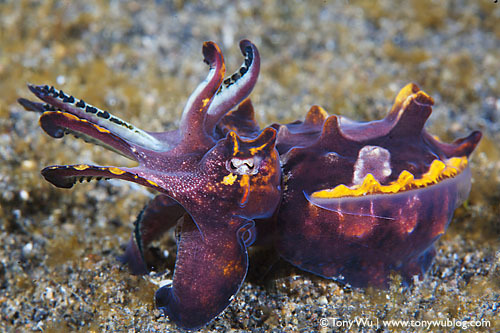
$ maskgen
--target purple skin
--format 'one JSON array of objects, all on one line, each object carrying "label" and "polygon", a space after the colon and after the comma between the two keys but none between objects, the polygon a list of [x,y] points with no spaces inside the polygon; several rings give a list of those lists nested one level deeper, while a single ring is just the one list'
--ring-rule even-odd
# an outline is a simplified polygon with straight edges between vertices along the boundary
[{"label": "purple skin", "polygon": [[41,112],[40,125],[50,136],[60,138],[69,132],[119,153],[138,162],[138,167],[124,168],[83,165],[51,166],[42,170],[42,175],[57,187],[70,188],[78,180],[97,178],[117,178],[135,182],[160,192],[139,215],[124,257],[133,274],[145,274],[150,270],[146,260],[149,244],[175,225],[179,227],[177,258],[172,286],[160,287],[155,296],[157,305],[178,325],[187,329],[196,329],[206,324],[226,308],[244,280],[248,266],[247,249],[258,236],[254,220],[259,218],[259,239],[269,235],[283,258],[302,269],[355,286],[387,287],[390,271],[399,271],[407,282],[415,275],[422,276],[431,263],[434,255],[433,244],[445,231],[456,207],[467,198],[470,187],[470,172],[467,166],[456,174],[439,176],[434,184],[416,186],[392,193],[376,193],[339,197],[319,197],[316,193],[342,185],[354,188],[370,174],[382,185],[390,186],[403,171],[411,173],[417,180],[424,177],[434,160],[446,162],[453,157],[465,158],[471,154],[481,138],[481,132],[476,132],[451,144],[442,143],[422,129],[431,113],[432,99],[412,83],[402,89],[387,117],[378,121],[359,123],[335,116],[329,116],[318,106],[312,107],[304,120],[285,125],[275,124],[261,131],[255,120],[251,101],[247,99],[257,80],[260,64],[258,51],[251,42],[244,40],[239,45],[246,59],[239,71],[223,81],[225,68],[221,52],[214,43],[208,42],[202,47],[205,60],[210,66],[208,77],[191,95],[184,110],[179,130],[157,133],[143,131],[118,118],[48,86],[28,86],[45,104],[19,99],[25,109]]},{"label": "purple skin", "polygon": [[443,143],[426,132],[423,127],[432,110],[433,100],[412,83],[401,90],[392,109],[385,119],[364,123],[357,123],[341,117],[327,115],[320,107],[313,106],[304,121],[285,125],[273,125],[278,131],[277,147],[280,154],[284,183],[284,192],[278,216],[277,249],[283,258],[301,269],[359,287],[372,286],[387,287],[391,271],[399,271],[406,282],[411,282],[414,275],[422,276],[428,268],[434,256],[433,243],[445,232],[455,209],[467,198],[470,188],[470,172],[468,167],[454,177],[440,179],[436,184],[388,194],[369,194],[358,196],[335,198],[315,198],[313,193],[343,184],[350,187],[361,182],[366,174],[371,174],[384,186],[396,180],[402,171],[409,171],[417,180],[425,174],[434,160],[445,161],[453,157],[464,157],[470,155],[480,140],[482,134],[476,131],[466,138],[457,140],[451,144]]},{"label": "purple skin", "polygon": [[251,42],[244,40],[239,44],[245,59],[241,69],[224,81],[225,67],[223,57],[216,43],[208,42],[203,45],[203,56],[210,69],[208,76],[196,89],[189,99],[183,113],[179,129],[170,132],[152,133],[141,130],[110,114],[89,105],[49,86],[29,86],[30,91],[46,103],[39,103],[20,98],[19,103],[29,110],[42,112],[39,123],[50,136],[58,138],[70,133],[106,147],[138,162],[138,167],[125,168],[84,165],[50,166],[42,170],[42,175],[55,186],[69,188],[78,180],[94,178],[116,178],[130,181],[155,189],[161,193],[152,201],[138,218],[133,236],[124,257],[134,274],[144,274],[149,271],[143,255],[149,243],[180,222],[181,232],[178,241],[177,259],[172,285],[160,288],[156,294],[156,304],[178,325],[187,329],[194,329],[206,324],[226,308],[244,280],[248,267],[247,248],[255,239],[254,219],[271,218],[281,197],[279,160],[275,146],[276,132],[271,127],[248,139],[242,139],[233,131],[229,131],[223,138],[215,126],[223,116],[247,97],[255,85],[259,73],[260,61],[258,51]]}]

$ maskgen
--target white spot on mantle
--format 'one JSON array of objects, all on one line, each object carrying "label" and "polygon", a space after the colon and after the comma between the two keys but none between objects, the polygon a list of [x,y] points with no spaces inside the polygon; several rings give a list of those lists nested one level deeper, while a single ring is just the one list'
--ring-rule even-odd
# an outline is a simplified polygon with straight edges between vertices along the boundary
[{"label": "white spot on mantle", "polygon": [[377,181],[382,182],[391,175],[392,171],[390,163],[390,153],[387,149],[377,146],[372,146],[368,145],[359,150],[357,161],[354,166],[353,178],[352,182],[355,186],[361,184],[368,173],[372,174]]}]

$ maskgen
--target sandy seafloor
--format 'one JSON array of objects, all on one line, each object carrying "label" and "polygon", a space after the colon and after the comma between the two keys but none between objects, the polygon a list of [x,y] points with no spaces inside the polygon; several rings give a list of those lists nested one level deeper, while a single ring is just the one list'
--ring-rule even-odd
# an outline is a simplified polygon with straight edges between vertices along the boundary
[{"label": "sandy seafloor", "polygon": [[[50,164],[88,163],[123,166],[131,163],[111,152],[68,136],[61,140],[52,139],[39,128],[37,114],[26,112],[15,102],[18,97],[30,97],[25,83],[49,84],[110,111],[144,129],[155,131],[176,128],[185,100],[208,71],[201,58],[201,42],[211,39],[221,45],[230,74],[242,61],[237,41],[247,37],[258,46],[262,60],[260,80],[251,97],[261,125],[301,119],[312,104],[322,105],[329,113],[341,114],[359,120],[379,119],[386,113],[399,89],[409,82],[415,82],[435,99],[435,108],[426,128],[449,142],[479,128],[485,136],[471,159],[473,183],[469,201],[458,209],[447,233],[437,243],[437,258],[423,281],[405,289],[396,275],[388,291],[352,289],[300,271],[283,262],[275,263],[274,274],[258,275],[267,268],[251,266],[251,275],[229,307],[203,330],[238,331],[401,331],[381,326],[321,327],[321,318],[384,320],[489,320],[490,328],[471,328],[466,331],[500,331],[500,147],[500,4],[491,0],[459,1],[279,1],[199,2],[167,1],[4,1],[0,3],[0,331],[32,332],[107,331],[144,332],[178,331],[154,306],[153,295],[160,280],[172,278],[174,246],[172,235],[161,244],[170,252],[166,271],[147,277],[134,277],[116,260],[127,243],[134,219],[152,194],[134,185],[118,181],[84,183],[69,190],[57,189],[42,179],[39,170]],[[451,331],[454,327],[434,328],[430,331]],[[403,331],[421,331],[420,326]]]}]

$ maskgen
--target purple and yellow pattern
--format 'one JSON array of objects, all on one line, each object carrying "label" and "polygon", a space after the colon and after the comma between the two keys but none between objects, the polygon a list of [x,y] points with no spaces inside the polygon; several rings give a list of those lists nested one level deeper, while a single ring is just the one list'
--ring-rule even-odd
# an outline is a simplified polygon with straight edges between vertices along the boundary
[{"label": "purple and yellow pattern", "polygon": [[71,134],[107,148],[137,162],[138,166],[131,168],[82,164],[49,166],[42,170],[42,176],[57,187],[70,188],[79,180],[116,178],[131,181],[153,189],[159,193],[139,215],[124,257],[133,274],[146,274],[150,270],[145,258],[150,243],[175,226],[180,230],[177,241],[177,256],[172,284],[160,288],[156,293],[156,304],[178,325],[187,329],[195,329],[207,324],[227,307],[245,279],[248,265],[247,249],[259,236],[257,223],[270,226],[280,256],[303,270],[357,286],[387,286],[390,272],[398,271],[408,283],[414,275],[423,276],[434,256],[433,244],[445,231],[455,210],[468,196],[471,178],[467,160],[482,136],[479,131],[450,144],[444,143],[423,128],[431,112],[433,99],[412,83],[402,89],[388,115],[382,120],[361,123],[339,116],[329,116],[320,106],[313,106],[303,120],[284,125],[274,124],[261,130],[255,120],[253,107],[248,97],[257,81],[261,64],[258,50],[250,41],[242,40],[240,46],[245,59],[238,71],[225,79],[225,65],[221,51],[214,42],[206,42],[203,46],[204,59],[210,68],[207,77],[190,96],[183,111],[178,130],[163,132],[148,132],[51,86],[28,86],[43,103],[20,98],[19,102],[25,109],[41,113],[40,124],[45,132],[56,139]]}]

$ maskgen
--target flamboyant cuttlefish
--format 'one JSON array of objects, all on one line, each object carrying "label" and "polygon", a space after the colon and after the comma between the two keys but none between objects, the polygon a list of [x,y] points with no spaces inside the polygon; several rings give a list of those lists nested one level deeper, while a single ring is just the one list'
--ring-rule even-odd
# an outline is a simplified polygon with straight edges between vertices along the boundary
[{"label": "flamboyant cuttlefish", "polygon": [[304,120],[284,125],[274,124],[261,131],[255,120],[251,103],[247,98],[256,83],[260,67],[259,53],[251,42],[242,40],[240,47],[245,59],[238,71],[225,80],[224,58],[215,42],[206,42],[203,46],[204,61],[211,66],[207,78],[196,88],[186,103],[178,130],[158,133],[144,131],[109,113],[50,86],[28,86],[44,103],[18,99],[25,109],[41,112],[40,125],[51,137],[60,138],[69,133],[105,147],[138,162],[138,166],[130,168],[81,164],[49,167],[42,170],[42,175],[55,186],[69,188],[78,180],[96,178],[115,178],[136,182],[159,192],[138,217],[124,258],[134,274],[146,274],[149,268],[144,256],[149,244],[173,226],[179,225],[177,256],[172,284],[160,288],[155,295],[157,306],[182,328],[193,329],[205,325],[226,308],[244,280],[248,266],[247,249],[259,235],[255,220],[263,225],[275,223],[275,245],[283,258],[301,269],[358,286],[386,286],[391,271],[399,271],[407,281],[426,272],[434,255],[433,243],[443,234],[457,206],[468,196],[471,178],[467,159],[481,139],[480,131],[447,145],[422,129],[431,112],[432,99],[412,83],[403,88],[385,119],[362,123],[325,113],[321,107],[313,106]]}]

